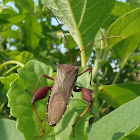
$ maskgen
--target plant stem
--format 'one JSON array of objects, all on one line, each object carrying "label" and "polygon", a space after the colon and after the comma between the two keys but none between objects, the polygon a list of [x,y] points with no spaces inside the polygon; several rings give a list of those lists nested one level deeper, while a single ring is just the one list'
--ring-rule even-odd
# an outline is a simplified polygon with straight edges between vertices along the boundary
[{"label": "plant stem", "polygon": [[0,67],[2,67],[9,64],[16,64],[22,67],[24,66],[21,62],[17,61],[8,61],[4,62],[4,63],[0,65]]},{"label": "plant stem", "polygon": [[7,97],[6,97],[0,107],[0,115],[1,113],[3,108],[7,102],[8,101]]},{"label": "plant stem", "polygon": [[18,65],[17,65],[13,67],[6,72],[3,76],[5,76],[9,73],[15,69],[16,69],[20,66]]},{"label": "plant stem", "polygon": [[116,75],[112,83],[113,84],[115,84],[117,81],[125,65],[127,61],[127,58],[126,60],[120,63],[120,69],[118,73]]},{"label": "plant stem", "polygon": [[94,63],[94,67],[92,71],[92,79],[94,80],[98,73],[101,66],[98,60],[96,59]]},{"label": "plant stem", "polygon": [[96,54],[96,58],[94,63],[94,67],[92,71],[92,79],[94,80],[98,73],[102,65],[105,63],[108,52],[105,51],[104,46],[101,46],[105,44],[102,42],[101,44],[100,50],[99,48],[95,49]]},{"label": "plant stem", "polygon": [[81,60],[82,64],[81,65],[82,67],[86,67],[86,60],[85,55],[85,51],[82,51],[81,54]]},{"label": "plant stem", "polygon": [[115,84],[117,81],[120,75],[121,71],[119,69],[119,71],[116,75],[112,83],[113,84]]}]

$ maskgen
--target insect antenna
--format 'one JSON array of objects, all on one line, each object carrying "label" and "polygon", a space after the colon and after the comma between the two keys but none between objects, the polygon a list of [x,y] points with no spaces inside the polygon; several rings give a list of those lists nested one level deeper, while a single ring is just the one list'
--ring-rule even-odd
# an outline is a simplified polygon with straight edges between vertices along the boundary
[{"label": "insect antenna", "polygon": [[60,28],[62,31],[64,35],[65,40],[67,45],[70,56],[71,64],[73,64],[72,57],[68,43],[67,39],[63,30],[58,20],[51,10],[47,7],[46,7],[49,11],[54,17],[58,23]]},{"label": "insect antenna", "polygon": [[111,37],[106,37],[98,40],[87,45],[86,47],[79,51],[79,52],[76,58],[74,65],[76,65],[77,60],[81,53],[83,51],[92,45],[102,40],[108,39],[111,38],[125,38],[127,37],[119,36],[109,36]]}]

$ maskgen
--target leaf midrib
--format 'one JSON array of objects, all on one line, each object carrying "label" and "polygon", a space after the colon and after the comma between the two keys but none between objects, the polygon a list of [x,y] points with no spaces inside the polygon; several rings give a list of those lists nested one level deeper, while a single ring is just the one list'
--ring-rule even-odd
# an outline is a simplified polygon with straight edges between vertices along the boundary
[{"label": "leaf midrib", "polygon": [[[81,34],[78,28],[78,26],[76,22],[76,20],[73,13],[72,8],[70,4],[70,2],[71,1],[67,0],[68,6],[71,14],[72,20],[73,18],[73,22],[75,29],[75,31],[77,35],[78,39],[78,44],[80,48],[80,50],[84,49],[83,41],[82,40]],[[82,67],[86,67],[86,62],[85,55],[85,51],[83,50],[81,53],[81,60],[82,64],[81,65]]]}]

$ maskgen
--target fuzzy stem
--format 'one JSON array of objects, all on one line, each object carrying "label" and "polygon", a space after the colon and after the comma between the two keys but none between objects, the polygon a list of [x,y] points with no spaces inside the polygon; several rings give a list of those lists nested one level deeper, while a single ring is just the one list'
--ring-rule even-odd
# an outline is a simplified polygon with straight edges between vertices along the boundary
[{"label": "fuzzy stem", "polygon": [[92,80],[94,80],[98,73],[101,66],[101,65],[98,60],[95,60],[94,65],[94,67],[92,71]]},{"label": "fuzzy stem", "polygon": [[115,84],[117,81],[124,67],[126,63],[126,61],[122,62],[120,65],[120,69],[118,73],[116,75],[112,83],[113,84]]}]

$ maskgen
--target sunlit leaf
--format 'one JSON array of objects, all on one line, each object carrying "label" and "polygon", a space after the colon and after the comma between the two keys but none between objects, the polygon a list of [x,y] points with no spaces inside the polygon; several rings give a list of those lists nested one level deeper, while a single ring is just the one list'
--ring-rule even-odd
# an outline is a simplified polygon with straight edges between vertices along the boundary
[{"label": "sunlit leaf", "polygon": [[138,128],[132,130],[132,132],[125,136],[120,139],[122,140],[136,140],[140,139],[140,126],[136,127]]},{"label": "sunlit leaf", "polygon": [[112,106],[115,108],[116,108],[121,105],[130,101],[138,96],[140,96],[140,92],[139,94],[140,88],[140,84],[130,83],[125,83],[123,84],[113,85],[109,85],[101,86],[100,88],[101,92],[100,93],[100,97],[105,100]]},{"label": "sunlit leaf", "polygon": [[101,140],[105,139],[110,140],[117,140],[126,135],[130,133],[136,128],[139,126],[140,126],[140,106],[140,97],[137,97],[137,98],[128,103],[121,106],[117,109],[113,111],[98,121],[96,122],[90,127],[88,135],[88,139],[90,140],[92,139]]},{"label": "sunlit leaf", "polygon": [[[107,36],[119,36],[130,37],[135,35],[135,34],[139,35],[138,34],[140,31],[140,8],[138,8],[136,9],[131,11],[121,17],[114,22],[110,27],[107,32]],[[122,38],[112,38],[107,40],[109,48],[106,49],[110,49],[116,44],[120,41],[124,39]]]}]

